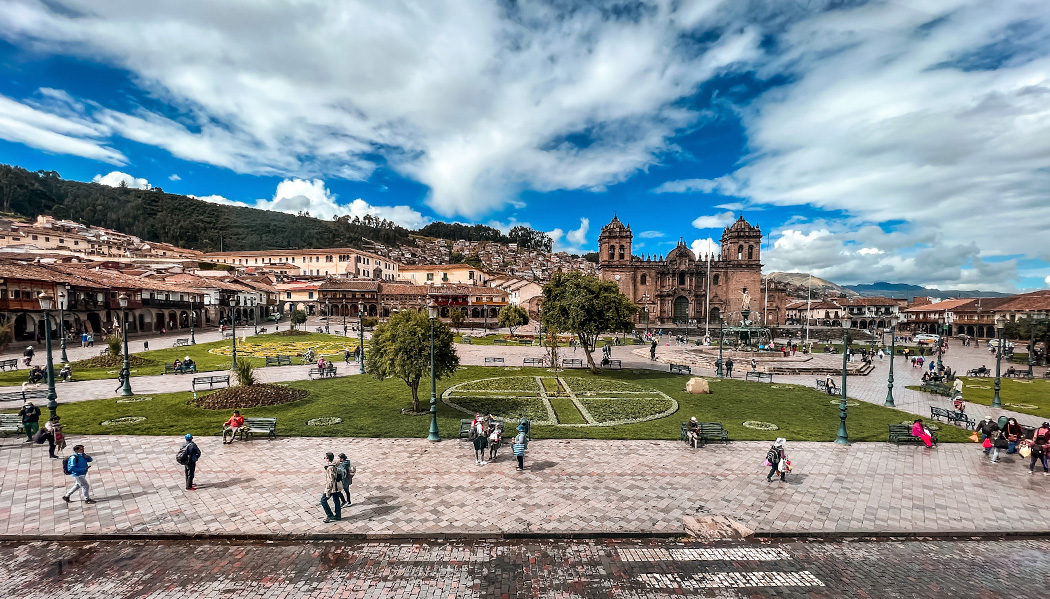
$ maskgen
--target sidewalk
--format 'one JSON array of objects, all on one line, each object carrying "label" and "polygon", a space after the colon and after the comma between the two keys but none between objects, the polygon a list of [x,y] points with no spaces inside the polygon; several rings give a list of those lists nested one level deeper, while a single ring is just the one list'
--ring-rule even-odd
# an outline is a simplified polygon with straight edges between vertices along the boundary
[{"label": "sidewalk", "polygon": [[[974,444],[953,444],[929,449],[869,443],[843,447],[828,443],[789,443],[788,450],[795,469],[786,482],[766,483],[765,442],[739,442],[694,450],[674,441],[537,440],[530,444],[525,473],[514,472],[515,459],[505,451],[490,465],[475,465],[469,444],[455,439],[432,444],[420,439],[325,439],[287,438],[222,445],[218,437],[199,438],[203,456],[197,468],[198,491],[184,491],[182,468],[174,462],[178,437],[93,436],[68,439],[69,445],[82,442],[96,461],[88,476],[97,505],[84,505],[76,496],[68,506],[59,497],[71,482],[42,447],[11,438],[0,441],[0,538],[143,536],[218,536],[274,539],[339,534],[373,538],[534,535],[556,537],[580,535],[676,535],[682,533],[685,515],[725,515],[762,534],[835,535],[873,534],[930,535],[1006,533],[1050,534],[1050,504],[1031,500],[1050,491],[1050,476],[1027,474],[1027,461],[1014,454],[993,465]],[[346,451],[359,466],[343,522],[324,525],[318,501],[322,491],[322,454]],[[420,420],[421,437],[427,422]]]}]

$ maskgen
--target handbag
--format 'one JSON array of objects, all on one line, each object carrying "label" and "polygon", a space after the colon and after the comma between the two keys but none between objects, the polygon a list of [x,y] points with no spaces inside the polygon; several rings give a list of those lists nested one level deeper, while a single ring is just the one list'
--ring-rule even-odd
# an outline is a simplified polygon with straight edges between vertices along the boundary
[{"label": "handbag", "polygon": [[969,439],[974,442],[979,442],[980,440],[979,436],[977,432],[975,432],[971,435],[970,435]]},{"label": "handbag", "polygon": [[990,437],[986,437],[983,442],[982,445],[985,449],[991,448],[992,446],[992,442]]},{"label": "handbag", "polygon": [[1031,456],[1032,451],[1031,447],[1026,444],[1021,446],[1018,451],[1021,456],[1026,458]]},{"label": "handbag", "polygon": [[33,435],[33,442],[36,444],[43,444],[45,441],[49,433],[45,429],[41,428]]}]

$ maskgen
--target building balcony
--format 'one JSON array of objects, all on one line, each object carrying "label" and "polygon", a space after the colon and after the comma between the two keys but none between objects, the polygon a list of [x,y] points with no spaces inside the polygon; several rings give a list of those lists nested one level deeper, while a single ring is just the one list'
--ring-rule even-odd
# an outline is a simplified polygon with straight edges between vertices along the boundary
[{"label": "building balcony", "polygon": [[[190,301],[170,300],[151,298],[142,298],[141,303],[142,307],[148,308],[165,309],[184,309],[188,310],[192,307]],[[131,303],[129,300],[129,308]]]},{"label": "building balcony", "polygon": [[39,299],[11,299],[5,298],[0,300],[0,310],[11,311],[40,311]]}]

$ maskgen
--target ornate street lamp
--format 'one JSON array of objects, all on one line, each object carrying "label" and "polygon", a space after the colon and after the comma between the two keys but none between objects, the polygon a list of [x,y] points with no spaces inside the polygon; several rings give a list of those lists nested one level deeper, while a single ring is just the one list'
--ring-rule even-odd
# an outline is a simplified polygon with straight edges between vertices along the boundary
[{"label": "ornate street lamp", "polygon": [[[69,359],[65,353],[65,308],[66,294],[59,290],[59,337],[62,348],[62,364],[69,364]],[[1032,355],[1030,351],[1028,355]],[[1032,369],[1029,366],[1029,371]]]},{"label": "ornate street lamp", "polygon": [[891,323],[892,327],[884,330],[890,334],[891,339],[890,358],[888,380],[888,393],[884,405],[887,407],[895,407],[894,399],[892,394],[893,388],[893,375],[895,352],[895,323]]},{"label": "ornate street lamp", "polygon": [[[1033,370],[1035,350],[1035,320],[1034,315],[1028,317],[1028,327],[1030,331],[1030,342],[1028,350],[1028,377],[1033,378]],[[63,342],[63,349],[64,347],[64,340]]]},{"label": "ornate street lamp", "polygon": [[238,297],[236,292],[229,298],[229,302],[231,309],[230,314],[231,326],[232,354],[231,369],[235,370],[237,367],[236,334],[236,324],[237,316],[236,312],[238,303]]},{"label": "ornate street lamp", "polygon": [[1002,406],[1000,395],[1001,383],[1001,361],[1004,349],[1004,334],[1005,322],[1001,319],[997,317],[995,323],[997,336],[996,363],[996,375],[994,383],[994,389],[993,400],[991,406],[993,408],[1001,408]]},{"label": "ornate street lamp", "polygon": [[257,299],[254,295],[251,299],[251,304],[254,317],[254,334],[258,336],[258,314]]},{"label": "ornate street lamp", "polygon": [[431,299],[428,307],[428,311],[431,325],[430,330],[430,361],[431,391],[430,408],[431,418],[429,434],[427,440],[433,442],[441,441],[438,429],[437,418],[436,382],[435,369],[435,326],[438,316],[438,309]]},{"label": "ornate street lamp", "polygon": [[122,314],[123,354],[123,383],[121,392],[122,396],[130,396],[134,395],[130,383],[130,365],[128,343],[128,338],[127,309],[129,301],[129,296],[123,292],[118,297],[118,302],[121,308]]},{"label": "ornate street lamp", "polygon": [[364,339],[363,334],[364,330],[363,323],[364,303],[360,301],[358,305],[359,311],[359,373],[364,375],[365,371],[364,360],[365,360]]},{"label": "ornate street lamp", "polygon": [[325,333],[330,335],[330,302],[326,298],[325,303]]},{"label": "ornate street lamp", "polygon": [[723,358],[724,338],[724,325],[722,320],[720,317],[719,322],[720,341],[719,346],[719,356],[716,362],[716,376],[721,378],[724,377],[724,372],[723,368],[724,364]]},{"label": "ornate street lamp", "polygon": [[[845,445],[850,444],[846,427],[847,409],[847,393],[846,389],[847,383],[847,353],[844,348],[843,355],[840,412],[840,424],[835,442],[836,444]],[[846,348],[848,341],[848,335],[843,333],[843,347]]]},{"label": "ornate street lamp", "polygon": [[943,316],[938,318],[938,334],[939,332],[937,343],[938,343],[937,350],[937,360],[936,369],[939,374],[943,372],[942,354],[944,342],[943,331],[945,327],[945,317]]},{"label": "ornate street lamp", "polygon": [[44,291],[38,294],[38,298],[40,306],[44,313],[45,329],[46,365],[46,374],[48,382],[47,405],[51,419],[57,415],[57,396],[55,385],[51,339],[50,312],[53,306],[54,298],[48,292]]},{"label": "ornate street lamp", "polygon": [[192,345],[196,344],[195,340],[194,331],[195,317],[193,296],[191,293],[190,298],[190,336],[191,334],[190,341]]}]

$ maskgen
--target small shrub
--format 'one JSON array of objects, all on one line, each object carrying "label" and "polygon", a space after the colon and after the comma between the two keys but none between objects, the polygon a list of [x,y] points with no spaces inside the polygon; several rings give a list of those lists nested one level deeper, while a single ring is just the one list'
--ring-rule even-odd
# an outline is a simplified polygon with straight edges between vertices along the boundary
[{"label": "small shrub", "polygon": [[375,317],[364,317],[362,320],[362,324],[364,328],[372,328],[376,327],[379,323],[379,319]]},{"label": "small shrub", "polygon": [[235,372],[239,386],[250,386],[256,384],[255,371],[256,365],[250,360],[246,359],[242,359],[238,361]]},{"label": "small shrub", "polygon": [[105,340],[108,347],[110,357],[111,356],[118,356],[122,354],[122,338],[116,335],[109,335]]}]

